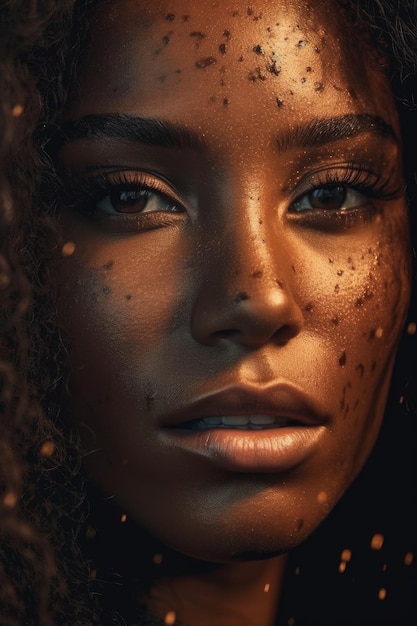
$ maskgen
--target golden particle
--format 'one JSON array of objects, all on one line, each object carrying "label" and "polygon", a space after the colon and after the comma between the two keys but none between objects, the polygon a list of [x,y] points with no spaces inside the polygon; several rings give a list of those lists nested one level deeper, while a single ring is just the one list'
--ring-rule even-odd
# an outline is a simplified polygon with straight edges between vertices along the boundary
[{"label": "golden particle", "polygon": [[76,247],[74,242],[70,241],[68,241],[63,245],[62,250],[62,255],[65,257],[69,257],[73,255],[75,251]]},{"label": "golden particle", "polygon": [[40,454],[45,458],[49,458],[54,454],[56,447],[55,443],[53,441],[49,440],[43,443],[40,449]]},{"label": "golden particle", "polygon": [[385,588],[381,588],[378,593],[378,599],[382,601],[386,599],[387,594],[387,590]]},{"label": "golden particle", "polygon": [[327,503],[328,497],[326,492],[324,491],[322,491],[318,493],[317,497],[317,501],[319,504],[323,504]]},{"label": "golden particle", "polygon": [[341,556],[341,560],[347,562],[351,561],[352,555],[352,551],[348,549],[346,549],[342,551]]},{"label": "golden particle", "polygon": [[376,533],[372,538],[371,543],[371,548],[375,550],[380,550],[382,547],[384,543],[384,536],[381,534]]},{"label": "golden particle", "polygon": [[376,331],[375,334],[376,338],[382,338],[382,337],[384,333],[384,332],[383,328],[379,327]]},{"label": "golden particle", "polygon": [[127,515],[125,514],[123,514],[120,519],[121,519],[121,523],[126,523],[127,519]]},{"label": "golden particle", "polygon": [[414,559],[414,555],[412,552],[408,552],[405,556],[404,561],[405,565],[410,566],[413,564]]},{"label": "golden particle", "polygon": [[270,587],[271,587],[269,583],[268,583],[266,584],[265,584],[264,588],[264,592],[267,593],[270,591]]},{"label": "golden particle", "polygon": [[164,624],[167,626],[173,626],[176,622],[176,613],[172,611],[170,611],[165,615]]},{"label": "golden particle", "polygon": [[20,117],[22,114],[24,110],[24,108],[22,105],[18,104],[16,104],[12,109],[12,116],[15,117]]},{"label": "golden particle", "polygon": [[346,571],[347,563],[346,561],[341,561],[341,562],[338,569],[340,573],[344,573]]},{"label": "golden particle", "polygon": [[3,499],[3,506],[10,509],[15,507],[17,503],[18,499],[18,495],[12,492],[10,492],[5,495]]},{"label": "golden particle", "polygon": [[407,333],[410,335],[415,335],[417,330],[417,324],[414,322],[412,322],[408,324],[407,329]]},{"label": "golden particle", "polygon": [[152,560],[155,565],[161,565],[163,561],[163,555],[161,554],[155,554]]}]

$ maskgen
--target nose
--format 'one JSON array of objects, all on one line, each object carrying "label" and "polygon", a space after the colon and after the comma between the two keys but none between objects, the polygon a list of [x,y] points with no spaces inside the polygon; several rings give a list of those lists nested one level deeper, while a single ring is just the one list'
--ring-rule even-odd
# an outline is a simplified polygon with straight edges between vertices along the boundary
[{"label": "nose", "polygon": [[276,233],[267,233],[265,227],[260,227],[261,219],[256,220],[257,227],[241,227],[242,215],[239,216],[240,226],[230,229],[230,225],[204,245],[205,250],[197,293],[192,311],[191,332],[195,340],[202,344],[213,345],[225,340],[249,349],[256,349],[272,341],[278,344],[284,344],[297,335],[303,327],[304,319],[301,309],[294,295],[291,283],[294,279],[294,272],[289,259],[288,248],[279,241]]}]

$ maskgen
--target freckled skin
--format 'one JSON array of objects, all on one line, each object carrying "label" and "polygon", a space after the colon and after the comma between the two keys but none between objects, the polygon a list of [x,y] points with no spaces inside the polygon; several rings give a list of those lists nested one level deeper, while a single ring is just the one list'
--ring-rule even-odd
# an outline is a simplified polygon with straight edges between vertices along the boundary
[{"label": "freckled skin", "polygon": [[[113,234],[67,210],[62,213],[63,241],[75,241],[76,253],[61,260],[57,270],[58,300],[61,323],[71,340],[73,419],[88,426],[84,447],[102,451],[87,458],[92,479],[124,509],[129,517],[152,531],[162,542],[197,558],[226,562],[248,553],[262,556],[284,552],[308,536],[344,492],[369,455],[381,424],[399,334],[406,314],[409,295],[409,260],[405,196],[379,203],[379,213],[336,230],[302,226],[288,215],[288,208],[308,173],[370,154],[368,163],[377,166],[380,150],[377,138],[354,137],[317,149],[279,151],[273,137],[311,119],[354,113],[380,116],[399,133],[397,118],[389,87],[374,58],[346,32],[343,14],[336,16],[329,2],[313,2],[309,13],[302,2],[255,2],[251,13],[234,14],[235,4],[227,0],[214,9],[211,1],[140,2],[129,0],[107,3],[93,18],[92,43],[81,69],[80,99],[70,105],[66,116],[73,120],[92,113],[125,113],[179,122],[203,136],[209,150],[202,154],[141,147],[113,140],[100,146],[83,139],[62,149],[61,161],[68,170],[100,166],[151,171],[175,187],[190,215],[180,222],[141,233]],[[305,463],[286,474],[275,477],[215,470],[201,460],[161,446],[158,417],[206,393],[239,382],[261,385],[277,379],[289,381],[312,394],[329,419],[320,449]],[[401,179],[400,157],[384,143],[385,174]],[[371,326],[384,332],[368,341]],[[100,401],[105,389],[111,399],[104,407]],[[319,493],[326,493],[326,507],[316,500]],[[160,46],[169,25],[171,33],[165,46]],[[227,54],[219,50],[227,32]],[[220,85],[220,65],[224,66],[224,85]]]}]

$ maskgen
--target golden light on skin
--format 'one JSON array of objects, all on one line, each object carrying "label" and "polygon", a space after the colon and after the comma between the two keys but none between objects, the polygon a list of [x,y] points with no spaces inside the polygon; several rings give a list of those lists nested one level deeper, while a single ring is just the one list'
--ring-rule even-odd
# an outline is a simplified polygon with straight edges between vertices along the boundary
[{"label": "golden light on skin", "polygon": [[410,566],[413,564],[414,560],[414,554],[411,552],[410,552],[405,555],[404,562],[406,566]]},{"label": "golden light on skin", "polygon": [[269,583],[265,584],[264,588],[264,592],[267,593],[269,592],[271,587]]},{"label": "golden light on skin", "polygon": [[12,109],[12,116],[15,117],[20,117],[22,114],[24,110],[24,108],[22,105],[18,104],[16,104]]},{"label": "golden light on skin", "polygon": [[65,257],[69,257],[73,255],[75,251],[76,247],[75,243],[71,241],[68,241],[63,245],[62,250],[62,256]]},{"label": "golden light on skin", "polygon": [[410,322],[408,325],[407,329],[407,333],[412,336],[416,334],[417,329],[417,325],[416,322]]},{"label": "golden light on skin", "polygon": [[40,454],[45,458],[49,458],[54,454],[56,447],[55,443],[53,441],[49,440],[43,443],[40,449]]},{"label": "golden light on skin", "polygon": [[165,615],[164,624],[167,626],[173,626],[176,622],[176,613],[172,611],[170,611]]},{"label": "golden light on skin", "polygon": [[387,594],[387,590],[385,588],[381,588],[378,593],[378,599],[382,601],[384,601],[386,598]]},{"label": "golden light on skin", "polygon": [[381,534],[376,533],[372,538],[371,543],[371,548],[374,550],[379,550],[383,547],[384,541],[384,536]]},{"label": "golden light on skin", "polygon": [[3,499],[3,506],[6,508],[11,509],[15,507],[17,503],[18,499],[18,495],[12,492],[8,492]]}]

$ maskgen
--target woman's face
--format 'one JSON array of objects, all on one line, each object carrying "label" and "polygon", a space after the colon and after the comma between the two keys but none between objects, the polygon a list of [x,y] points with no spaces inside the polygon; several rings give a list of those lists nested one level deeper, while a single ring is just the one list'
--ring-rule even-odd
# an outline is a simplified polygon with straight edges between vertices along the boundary
[{"label": "woman's face", "polygon": [[401,165],[401,146],[396,111],[380,58],[368,44],[363,29],[332,2],[286,2],[257,0],[250,7],[234,1],[191,0],[123,1],[104,2],[92,16],[91,42],[80,68],[80,89],[67,110],[66,143],[59,154],[72,198],[62,211],[63,255],[56,268],[60,322],[68,340],[71,370],[72,411],[82,433],[91,479],[128,514],[166,544],[195,557],[218,561],[284,552],[305,538],[331,509],[363,465],[375,441],[382,418],[399,334],[406,315],[409,292],[408,228]]}]

